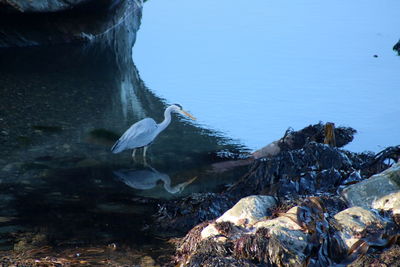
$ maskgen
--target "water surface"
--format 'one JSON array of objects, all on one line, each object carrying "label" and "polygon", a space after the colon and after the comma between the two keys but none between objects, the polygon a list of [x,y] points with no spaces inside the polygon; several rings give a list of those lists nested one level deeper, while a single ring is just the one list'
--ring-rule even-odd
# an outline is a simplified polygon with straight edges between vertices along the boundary
[{"label": "water surface", "polygon": [[400,112],[400,78],[398,74],[400,59],[392,48],[400,37],[398,29],[400,18],[397,13],[400,8],[400,2],[395,0],[383,1],[364,1],[360,0],[327,2],[298,0],[289,2],[257,0],[250,3],[239,1],[197,1],[172,0],[168,1],[148,1],[145,6],[143,19],[138,41],[133,50],[133,57],[146,84],[159,95],[171,100],[183,103],[198,117],[201,123],[222,131],[253,149],[257,149],[281,137],[287,128],[300,129],[309,124],[331,121],[337,125],[350,126],[358,130],[356,138],[347,148],[354,151],[378,151],[389,145],[398,145],[400,128],[398,116]]},{"label": "water surface", "polygon": [[[110,148],[119,136],[132,124],[147,115],[160,122],[167,104],[145,86],[132,62],[121,63],[113,48],[98,43],[90,46],[68,45],[6,49],[0,51],[1,112],[0,117],[1,128],[0,139],[2,147],[0,154],[0,248],[0,255],[46,248],[44,255],[68,255],[70,249],[76,249],[75,254],[87,254],[88,247],[95,247],[89,251],[99,251],[97,259],[111,255],[118,260],[133,254],[130,264],[139,262],[142,256],[163,257],[169,245],[160,237],[166,233],[151,232],[152,216],[156,211],[159,201],[181,197],[194,192],[219,192],[241,174],[217,175],[209,172],[212,163],[222,160],[218,155],[220,151],[230,151],[236,153],[244,149],[222,134],[198,126],[177,115],[173,115],[173,122],[157,139],[148,151],[149,166],[144,165],[139,154],[135,163],[131,157],[131,150],[112,155]],[[107,251],[116,246],[116,250]],[[85,248],[85,253],[78,250]]]}]

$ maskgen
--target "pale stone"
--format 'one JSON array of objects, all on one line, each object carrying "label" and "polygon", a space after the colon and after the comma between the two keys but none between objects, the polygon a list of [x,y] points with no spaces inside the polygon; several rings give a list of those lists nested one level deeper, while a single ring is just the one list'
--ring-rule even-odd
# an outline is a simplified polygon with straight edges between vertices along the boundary
[{"label": "pale stone", "polygon": [[377,209],[389,211],[390,209],[394,215],[399,214],[400,214],[400,191],[393,193],[380,198],[372,202],[372,208]]},{"label": "pale stone", "polygon": [[385,220],[371,210],[361,207],[352,207],[337,213],[334,217],[341,229],[339,232],[339,235],[346,245],[348,249],[352,247],[353,244],[357,242],[360,238],[358,234],[365,230],[367,227],[373,225],[377,227],[380,226],[379,229],[384,229],[387,224]]},{"label": "pale stone", "polygon": [[219,235],[219,231],[216,228],[214,224],[209,224],[208,226],[204,228],[201,232],[201,239],[206,239],[214,236]]},{"label": "pale stone", "polygon": [[280,227],[285,228],[289,230],[302,230],[302,228],[296,223],[295,222],[296,218],[291,214],[287,214],[288,216],[292,216],[292,219],[288,217],[284,216],[281,216],[271,220],[268,220],[257,222],[254,226],[255,229],[263,228],[267,228],[271,229],[276,227]]},{"label": "pale stone", "polygon": [[281,216],[271,220],[267,220],[258,222],[254,225],[255,230],[262,228],[267,228],[269,231],[270,239],[274,239],[279,240],[281,248],[288,253],[284,253],[289,257],[290,266],[304,266],[308,256],[309,235],[303,231],[302,227],[296,223],[297,217],[297,212],[300,207],[295,207],[286,212],[286,216]]},{"label": "pale stone", "polygon": [[262,219],[268,215],[268,210],[276,206],[277,202],[275,198],[271,196],[254,195],[243,198],[238,202],[229,210],[216,220],[216,222],[230,222],[238,226],[245,224],[249,224],[251,225]]}]

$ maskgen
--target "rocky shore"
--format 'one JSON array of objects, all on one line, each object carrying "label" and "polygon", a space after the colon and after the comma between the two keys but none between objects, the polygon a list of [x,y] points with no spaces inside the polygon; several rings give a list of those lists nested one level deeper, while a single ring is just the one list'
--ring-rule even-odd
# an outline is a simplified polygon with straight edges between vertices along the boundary
[{"label": "rocky shore", "polygon": [[[398,257],[387,257],[399,250],[397,239],[399,235],[400,177],[400,146],[388,148],[378,154],[368,153],[357,154],[324,143],[325,129],[321,123],[307,127],[300,131],[288,131],[282,139],[273,143],[279,148],[279,152],[257,157],[251,164],[248,172],[236,183],[220,194],[194,194],[185,198],[160,205],[156,218],[158,222],[156,228],[172,233],[182,229],[191,229],[183,238],[173,239],[176,249],[174,257],[169,264],[181,266],[328,266],[332,265],[343,266],[371,266],[371,264],[382,264],[377,266],[396,266],[400,264]],[[337,143],[342,146],[351,141],[356,130],[338,127],[335,131]]]},{"label": "rocky shore", "polygon": [[[146,89],[131,59],[132,50],[140,24],[143,1],[93,0],[64,0],[46,1],[0,0],[0,48],[4,50],[2,78],[4,98],[0,134],[0,142],[3,146],[0,162],[0,266],[13,266],[138,266],[400,266],[400,199],[400,146],[389,147],[378,153],[354,153],[342,148],[353,140],[356,130],[349,127],[336,127],[332,124],[318,123],[297,131],[290,129],[278,140],[256,151],[249,156],[233,152],[230,159],[224,160],[217,156],[221,141],[206,135],[197,138],[196,148],[202,146],[203,150],[185,149],[192,154],[183,154],[181,143],[189,143],[196,139],[180,139],[183,131],[189,136],[202,134],[208,130],[176,122],[175,128],[181,127],[174,137],[171,131],[164,144],[182,149],[178,154],[167,154],[163,159],[165,165],[191,165],[189,171],[171,171],[179,176],[195,177],[212,173],[219,181],[198,178],[198,190],[206,193],[196,193],[166,200],[137,195],[138,191],[123,187],[113,177],[114,171],[122,167],[123,158],[111,158],[108,143],[105,148],[95,143],[92,133],[99,133],[98,125],[114,128],[123,127],[120,118],[131,121],[146,116],[155,117],[150,111],[162,110],[164,103]],[[37,51],[18,51],[13,49],[32,46],[48,47],[44,57]],[[32,72],[35,67],[27,68],[27,59],[43,63],[42,71]],[[13,74],[12,68],[25,70],[29,77],[26,81]],[[219,185],[213,193],[205,187],[205,183]],[[400,41],[392,47],[400,56]],[[79,44],[74,49],[59,44]],[[108,82],[97,78],[102,75],[110,78]],[[122,111],[111,110],[112,106],[122,107]],[[75,86],[82,84],[86,85],[84,91]],[[234,182],[224,187],[226,179]],[[180,144],[169,141],[179,139]],[[158,242],[149,239],[157,236]],[[86,60],[92,56],[96,61]]]}]

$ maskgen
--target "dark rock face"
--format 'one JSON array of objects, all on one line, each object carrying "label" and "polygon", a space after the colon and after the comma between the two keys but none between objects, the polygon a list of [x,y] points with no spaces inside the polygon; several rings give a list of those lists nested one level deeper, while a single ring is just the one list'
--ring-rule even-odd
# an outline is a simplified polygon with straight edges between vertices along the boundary
[{"label": "dark rock face", "polygon": [[[47,45],[76,42],[87,42],[102,38],[113,32],[115,27],[125,21],[137,21],[133,24],[137,24],[141,17],[141,5],[140,1],[116,1],[112,0],[90,1],[83,0],[61,1],[19,1],[3,0],[3,5],[0,5],[0,48]],[[23,12],[9,9],[11,3],[15,3],[18,7],[20,3]],[[137,29],[138,27],[131,25],[131,29]]]},{"label": "dark rock face", "polygon": [[52,12],[70,9],[80,4],[90,1],[91,0],[37,0],[33,1],[21,0],[1,0],[0,3],[4,5],[10,12],[14,11],[21,12]]}]

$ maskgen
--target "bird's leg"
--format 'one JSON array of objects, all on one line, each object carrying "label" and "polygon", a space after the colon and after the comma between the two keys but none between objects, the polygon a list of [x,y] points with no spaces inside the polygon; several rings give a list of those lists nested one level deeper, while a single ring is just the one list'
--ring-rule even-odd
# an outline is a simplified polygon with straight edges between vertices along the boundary
[{"label": "bird's leg", "polygon": [[133,161],[135,162],[135,157],[136,149],[133,149],[132,156]]},{"label": "bird's leg", "polygon": [[143,160],[145,165],[148,165],[146,157],[146,153],[147,153],[148,146],[144,146],[143,151]]}]

